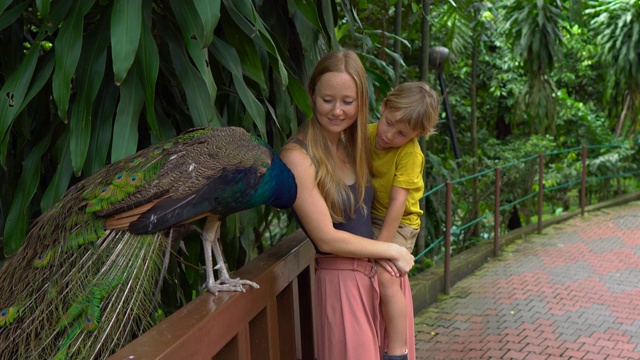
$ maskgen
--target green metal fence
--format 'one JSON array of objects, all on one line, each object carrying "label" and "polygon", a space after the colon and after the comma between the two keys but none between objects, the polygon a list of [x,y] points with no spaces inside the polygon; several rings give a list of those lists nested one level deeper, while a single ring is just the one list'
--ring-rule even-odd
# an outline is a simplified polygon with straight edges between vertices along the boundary
[{"label": "green metal fence", "polygon": [[[537,216],[537,229],[539,234],[542,230],[543,212],[548,197],[556,193],[564,191],[564,196],[572,191],[577,192],[580,212],[584,215],[585,207],[591,203],[606,200],[625,191],[624,186],[619,186],[617,193],[609,190],[602,192],[602,185],[589,188],[589,184],[600,183],[610,180],[630,179],[636,188],[640,182],[635,177],[640,174],[640,142],[584,146],[557,150],[530,156],[515,162],[504,164],[463,178],[447,181],[431,188],[428,192],[424,193],[423,198],[434,197],[444,198],[445,211],[442,231],[430,233],[443,233],[435,239],[422,251],[415,256],[416,262],[430,254],[430,258],[444,259],[445,275],[446,279],[452,251],[452,241],[460,241],[461,236],[475,226],[483,225],[487,229],[493,221],[493,231],[484,231],[485,238],[492,238],[494,243],[494,255],[498,256],[500,235],[509,231],[502,220],[518,205],[522,203],[529,216],[534,209]],[[493,184],[493,203],[486,201],[482,204],[487,211],[475,218],[464,222],[457,217],[457,203],[464,201],[470,202],[469,198],[457,200],[453,193],[456,188],[462,187],[471,180]],[[603,164],[608,156],[612,160],[624,155],[632,160],[619,163],[624,165],[617,169],[597,168]],[[508,198],[501,194],[507,181],[523,182],[511,187]],[[568,172],[565,179],[544,178],[550,174],[557,174],[558,170]],[[616,161],[608,161],[609,166],[615,165]],[[555,157],[555,161],[546,161]],[[594,170],[590,173],[590,165]],[[504,173],[510,174],[505,178]],[[533,203],[535,197],[537,202]]]}]

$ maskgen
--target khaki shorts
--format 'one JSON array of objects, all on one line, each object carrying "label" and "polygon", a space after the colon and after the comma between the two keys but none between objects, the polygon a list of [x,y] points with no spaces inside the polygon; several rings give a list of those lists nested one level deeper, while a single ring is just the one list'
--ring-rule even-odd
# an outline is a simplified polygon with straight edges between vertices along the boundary
[{"label": "khaki shorts", "polygon": [[[398,228],[394,236],[393,241],[395,243],[406,248],[410,252],[412,252],[417,238],[420,230],[407,225],[400,223]],[[384,220],[384,218],[376,215],[372,215],[372,219],[373,231],[376,238],[379,236]]]}]

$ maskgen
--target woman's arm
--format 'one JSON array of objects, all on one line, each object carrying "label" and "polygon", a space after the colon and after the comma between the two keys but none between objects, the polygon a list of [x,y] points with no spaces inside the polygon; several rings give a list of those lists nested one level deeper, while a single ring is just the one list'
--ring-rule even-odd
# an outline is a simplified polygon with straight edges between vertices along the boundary
[{"label": "woman's arm", "polygon": [[308,235],[312,238],[315,244],[321,251],[347,257],[389,258],[402,273],[407,273],[413,265],[413,257],[410,252],[398,245],[364,238],[347,232],[335,229],[327,205],[316,184],[315,177],[315,168],[306,152],[297,145],[288,144],[282,151],[281,158],[293,172],[296,179],[298,190],[298,196],[293,206]]}]

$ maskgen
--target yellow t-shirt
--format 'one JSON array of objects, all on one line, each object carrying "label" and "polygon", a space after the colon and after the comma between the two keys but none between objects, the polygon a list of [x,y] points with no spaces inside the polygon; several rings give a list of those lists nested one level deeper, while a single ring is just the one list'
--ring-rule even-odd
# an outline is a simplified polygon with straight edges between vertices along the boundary
[{"label": "yellow t-shirt", "polygon": [[375,149],[375,139],[378,123],[368,125],[368,131],[372,160],[372,183],[376,191],[372,207],[372,214],[384,217],[388,208],[391,190],[392,186],[408,189],[409,193],[401,223],[417,229],[420,227],[420,217],[423,212],[419,206],[419,200],[424,191],[423,172],[425,161],[416,137],[401,147],[382,151]]}]

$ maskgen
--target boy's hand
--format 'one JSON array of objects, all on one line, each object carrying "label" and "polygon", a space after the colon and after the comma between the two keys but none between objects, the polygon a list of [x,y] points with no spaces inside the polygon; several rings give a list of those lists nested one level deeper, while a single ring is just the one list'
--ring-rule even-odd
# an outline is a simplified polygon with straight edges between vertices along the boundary
[{"label": "boy's hand", "polygon": [[376,262],[378,266],[382,268],[386,271],[391,275],[395,277],[399,277],[402,275],[401,273],[393,262],[387,259],[378,259]]}]

